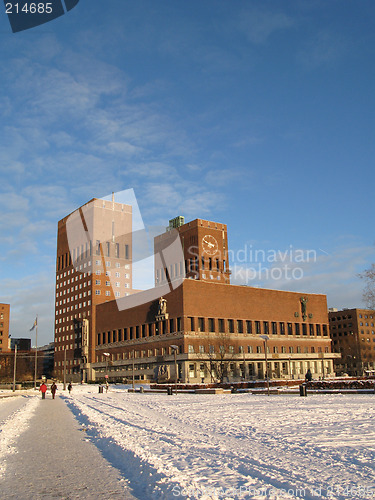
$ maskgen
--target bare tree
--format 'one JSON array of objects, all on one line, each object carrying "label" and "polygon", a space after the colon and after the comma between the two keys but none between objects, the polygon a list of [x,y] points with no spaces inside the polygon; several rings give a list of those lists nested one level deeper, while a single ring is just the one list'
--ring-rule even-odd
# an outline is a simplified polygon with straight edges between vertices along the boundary
[{"label": "bare tree", "polygon": [[373,265],[358,276],[364,280],[366,284],[363,293],[363,298],[369,308],[375,309],[375,264],[371,264]]},{"label": "bare tree", "polygon": [[228,377],[230,373],[230,364],[236,359],[235,352],[238,342],[232,338],[230,333],[226,332],[222,332],[218,333],[212,333],[204,335],[201,335],[201,339],[204,339],[204,352],[200,352],[198,356],[204,362],[206,370],[207,370],[211,377],[211,381],[218,380],[223,383],[225,377]]}]

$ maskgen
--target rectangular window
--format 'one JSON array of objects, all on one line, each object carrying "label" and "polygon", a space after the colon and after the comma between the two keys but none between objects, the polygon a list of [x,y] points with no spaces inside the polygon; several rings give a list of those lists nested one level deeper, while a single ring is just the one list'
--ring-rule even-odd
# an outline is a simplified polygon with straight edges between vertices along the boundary
[{"label": "rectangular window", "polygon": [[242,334],[243,332],[243,321],[241,320],[237,320],[237,332]]},{"label": "rectangular window", "polygon": [[127,243],[125,246],[125,259],[129,259],[129,246]]},{"label": "rectangular window", "polygon": [[203,354],[205,351],[205,349],[203,345],[200,345],[199,348],[199,353]]},{"label": "rectangular window", "polygon": [[106,242],[106,256],[109,257],[110,255],[110,243],[108,242]]},{"label": "rectangular window", "polygon": [[118,258],[119,258],[119,243],[116,243],[115,246],[115,257]]},{"label": "rectangular window", "polygon": [[306,323],[302,323],[302,331],[303,335],[307,335],[307,325]]},{"label": "rectangular window", "polygon": [[204,318],[200,317],[198,319],[198,330],[203,331],[205,331],[204,322]]},{"label": "rectangular window", "polygon": [[188,353],[194,353],[194,346],[192,345],[188,345]]},{"label": "rectangular window", "polygon": [[309,332],[310,336],[313,336],[314,334],[314,329],[313,324],[309,324]]},{"label": "rectangular window", "polygon": [[285,335],[285,324],[284,322],[280,322],[279,324],[280,328],[280,333],[281,335]]},{"label": "rectangular window", "polygon": [[300,335],[300,325],[299,323],[295,323],[295,333],[296,335]]},{"label": "rectangular window", "polygon": [[214,318],[208,318],[209,333],[210,332],[214,332],[215,330]]},{"label": "rectangular window", "polygon": [[225,332],[224,323],[224,319],[218,319],[218,323],[219,331],[220,333],[224,333]]},{"label": "rectangular window", "polygon": [[252,332],[252,322],[248,320],[247,322],[246,320],[246,332],[247,334],[251,334]]},{"label": "rectangular window", "polygon": [[189,317],[188,319],[190,327],[190,331],[195,331],[195,324],[194,317]]},{"label": "rectangular window", "polygon": [[272,322],[272,334],[276,335],[277,333],[277,324],[276,322]]},{"label": "rectangular window", "polygon": [[232,319],[228,319],[228,325],[229,333],[234,333],[234,320]]},{"label": "rectangular window", "polygon": [[247,346],[247,352],[249,353],[253,353],[253,346],[249,346],[251,345]]},{"label": "rectangular window", "polygon": [[269,323],[268,321],[265,321],[263,322],[264,334],[269,334]]},{"label": "rectangular window", "polygon": [[320,329],[320,325],[318,324],[316,324],[316,335],[320,335],[321,331]]},{"label": "rectangular window", "polygon": [[293,334],[292,327],[292,323],[287,323],[288,333],[288,335],[292,335]]},{"label": "rectangular window", "polygon": [[96,255],[99,255],[100,257],[100,240],[96,240]]},{"label": "rectangular window", "polygon": [[323,335],[326,336],[328,335],[327,325],[323,324]]},{"label": "rectangular window", "polygon": [[255,332],[256,334],[260,334],[261,332],[260,325],[260,321],[255,321]]}]

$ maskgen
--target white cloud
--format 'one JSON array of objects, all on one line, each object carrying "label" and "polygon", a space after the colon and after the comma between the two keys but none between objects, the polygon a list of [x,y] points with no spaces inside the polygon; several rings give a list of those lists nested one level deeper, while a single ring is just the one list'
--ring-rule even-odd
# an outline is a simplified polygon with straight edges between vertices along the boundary
[{"label": "white cloud", "polygon": [[264,261],[261,256],[257,261],[248,263],[240,262],[234,262],[230,264],[233,270],[232,283],[241,285],[256,286],[273,289],[310,293],[326,294],[329,307],[359,307],[363,306],[362,296],[363,284],[357,275],[366,265],[368,257],[373,254],[373,248],[369,247],[338,247],[332,254],[323,254],[317,249],[315,258],[311,250],[300,250],[310,257],[301,262],[295,256],[298,251],[294,249],[294,256],[275,262]]}]

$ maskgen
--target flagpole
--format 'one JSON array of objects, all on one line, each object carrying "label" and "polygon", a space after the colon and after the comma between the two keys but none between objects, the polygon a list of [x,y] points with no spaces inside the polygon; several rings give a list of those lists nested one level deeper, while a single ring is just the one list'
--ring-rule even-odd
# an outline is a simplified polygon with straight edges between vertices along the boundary
[{"label": "flagpole", "polygon": [[38,317],[37,315],[36,318],[36,339],[35,356],[35,364],[34,381],[34,390],[36,390],[37,376],[37,349],[38,345],[37,341],[38,323],[37,319]]}]

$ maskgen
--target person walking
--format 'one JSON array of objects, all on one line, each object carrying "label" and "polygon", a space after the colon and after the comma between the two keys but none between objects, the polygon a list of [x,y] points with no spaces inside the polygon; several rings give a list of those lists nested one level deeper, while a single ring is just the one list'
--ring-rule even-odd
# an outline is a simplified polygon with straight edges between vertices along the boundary
[{"label": "person walking", "polygon": [[311,382],[312,380],[312,374],[310,368],[309,368],[306,373],[305,378],[305,382]]},{"label": "person walking", "polygon": [[69,396],[71,394],[72,386],[71,382],[69,382],[68,387]]},{"label": "person walking", "polygon": [[55,382],[53,382],[51,386],[51,387],[50,391],[51,389],[52,398],[55,399],[56,389],[57,391],[57,386]]},{"label": "person walking", "polygon": [[40,386],[39,390],[42,394],[42,399],[45,399],[47,389],[47,385],[43,382],[42,383]]}]

